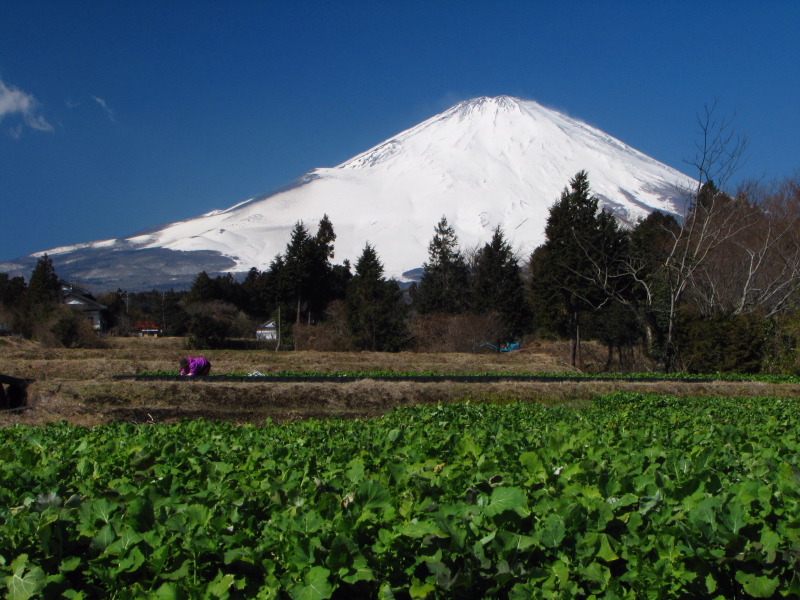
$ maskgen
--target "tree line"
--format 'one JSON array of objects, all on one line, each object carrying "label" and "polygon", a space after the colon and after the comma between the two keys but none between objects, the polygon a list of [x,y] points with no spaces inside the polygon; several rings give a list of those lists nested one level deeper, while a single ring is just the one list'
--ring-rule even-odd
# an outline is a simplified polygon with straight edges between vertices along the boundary
[{"label": "tree line", "polygon": [[[465,251],[445,215],[435,226],[420,280],[404,291],[386,276],[376,248],[367,243],[355,264],[333,264],[335,231],[327,216],[321,219],[313,236],[301,221],[295,225],[284,253],[276,256],[266,271],[252,268],[241,282],[229,274],[212,277],[202,271],[186,292],[105,293],[97,299],[108,307],[109,325],[122,335],[138,320],[151,320],[169,335],[186,335],[195,347],[223,346],[231,337],[253,337],[254,325],[271,318],[280,326],[280,347],[385,351],[406,349],[471,351],[525,338],[570,340],[570,363],[581,366],[581,340],[594,339],[607,346],[606,368],[610,368],[616,351],[618,365],[638,347],[656,369],[667,371],[796,371],[800,321],[797,310],[800,269],[800,182],[796,178],[769,185],[746,183],[733,193],[722,192],[709,178],[687,195],[686,211],[681,217],[656,211],[627,229],[606,209],[600,209],[586,172],[577,173],[550,209],[543,243],[521,262],[499,225],[484,246]],[[7,330],[37,337],[37,323],[48,323],[51,335],[64,329],[65,315],[57,312],[58,278],[46,254],[38,263],[27,285],[23,278],[0,274],[0,323]]]}]

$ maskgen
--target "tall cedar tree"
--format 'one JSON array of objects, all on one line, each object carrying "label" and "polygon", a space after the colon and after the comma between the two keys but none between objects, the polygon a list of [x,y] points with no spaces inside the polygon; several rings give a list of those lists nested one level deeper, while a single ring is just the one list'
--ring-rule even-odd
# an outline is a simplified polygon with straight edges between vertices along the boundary
[{"label": "tall cedar tree", "polygon": [[203,271],[195,276],[192,287],[189,292],[186,299],[188,304],[199,302],[208,302],[217,299],[217,290],[213,281],[205,271]]},{"label": "tall cedar tree", "polygon": [[317,234],[311,238],[302,222],[298,222],[293,229],[292,236],[283,259],[283,268],[279,287],[290,296],[284,301],[291,301],[295,309],[295,322],[299,324],[302,320],[304,310],[308,322],[319,320],[332,297],[331,291],[335,286],[333,281],[334,273],[330,260],[334,255],[333,242],[337,239],[328,215],[324,215],[319,224]]},{"label": "tall cedar tree", "polygon": [[429,245],[429,262],[424,264],[423,277],[413,296],[414,306],[420,314],[435,313],[443,313],[458,314],[464,312],[468,307],[470,280],[470,270],[458,246],[458,240],[452,227],[448,225],[447,219],[444,215],[435,228],[435,233]]},{"label": "tall cedar tree", "polygon": [[405,306],[402,300],[402,293],[394,280],[387,281],[383,276],[383,267],[373,247],[367,244],[355,267],[356,272],[348,287],[345,306],[348,325],[358,347],[363,350],[380,351],[399,351],[407,339],[405,320]]},{"label": "tall cedar tree", "polygon": [[330,262],[334,255],[334,242],[336,238],[333,227],[327,215],[324,215],[318,225],[317,234],[311,239],[309,250],[311,257],[307,300],[308,304],[308,313],[307,317],[309,323],[316,322],[322,319],[326,307],[336,296],[335,290],[336,286],[334,269]]},{"label": "tall cedar tree", "polygon": [[474,311],[478,313],[498,313],[507,336],[513,338],[520,336],[531,326],[531,310],[525,294],[525,289],[518,261],[510,245],[505,241],[502,229],[498,226],[495,230],[491,241],[481,248],[476,258],[473,276],[473,296],[472,303]]},{"label": "tall cedar tree", "polygon": [[52,260],[46,254],[38,260],[35,268],[32,273],[25,299],[26,308],[34,317],[49,312],[60,299],[60,290],[59,279],[55,271]]},{"label": "tall cedar tree", "polygon": [[284,256],[283,286],[290,294],[296,309],[296,323],[301,323],[301,311],[304,301],[307,301],[311,276],[312,251],[310,253],[311,239],[302,221],[298,221],[294,228]]},{"label": "tall cedar tree", "polygon": [[[570,363],[575,367],[579,359],[581,332],[581,318],[586,312],[600,309],[609,300],[602,288],[594,283],[596,273],[600,267],[617,260],[624,251],[626,236],[619,230],[616,220],[611,213],[605,210],[598,212],[598,199],[590,194],[590,186],[587,173],[581,170],[570,182],[570,187],[564,189],[559,200],[551,207],[545,230],[546,238],[545,244],[534,252],[531,258],[531,291],[535,309],[540,312],[555,311],[564,319],[571,344]],[[559,316],[553,315],[550,320],[557,321]]]}]

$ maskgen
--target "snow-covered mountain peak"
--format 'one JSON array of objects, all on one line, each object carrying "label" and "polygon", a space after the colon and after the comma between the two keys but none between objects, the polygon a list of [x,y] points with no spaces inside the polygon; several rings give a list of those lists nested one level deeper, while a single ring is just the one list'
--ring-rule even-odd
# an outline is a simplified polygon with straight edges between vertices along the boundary
[{"label": "snow-covered mountain peak", "polygon": [[483,114],[490,113],[495,113],[499,111],[519,111],[521,100],[518,98],[508,96],[488,97],[484,97],[486,96],[463,101],[457,104],[448,111],[457,115],[461,118],[466,118],[475,113]]},{"label": "snow-covered mountain peak", "polygon": [[[593,127],[530,100],[501,96],[468,99],[332,168],[318,168],[272,192],[205,215],[146,230],[141,235],[50,250],[60,275],[88,282],[102,280],[110,287],[132,287],[125,278],[140,287],[186,284],[197,272],[264,270],[276,255],[283,252],[295,222],[302,221],[313,231],[318,221],[327,214],[336,232],[336,262],[348,259],[354,264],[367,242],[374,246],[384,264],[387,276],[401,278],[403,273],[421,266],[427,259],[427,247],[437,222],[445,214],[464,248],[479,246],[489,240],[498,225],[524,256],[544,241],[544,230],[550,207],[578,171],[587,170],[593,194],[623,222],[630,223],[654,210],[675,212],[680,196],[676,186],[690,184],[690,179]],[[0,266],[0,273],[25,262],[29,257]]]}]

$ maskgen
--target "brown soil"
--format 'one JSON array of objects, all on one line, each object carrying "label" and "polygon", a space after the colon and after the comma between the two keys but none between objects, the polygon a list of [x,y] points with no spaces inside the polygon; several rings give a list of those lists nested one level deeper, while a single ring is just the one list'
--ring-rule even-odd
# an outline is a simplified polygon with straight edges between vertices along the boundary
[{"label": "brown soil", "polygon": [[[42,348],[33,342],[0,337],[0,374],[37,380],[29,387],[30,411],[0,413],[0,427],[16,424],[37,425],[64,420],[73,424],[92,426],[115,420],[135,422],[174,422],[186,418],[262,424],[268,419],[279,421],[336,416],[343,418],[379,416],[396,406],[464,401],[479,402],[529,401],[580,406],[597,394],[620,390],[665,393],[681,396],[714,395],[751,397],[760,396],[800,397],[799,385],[726,382],[708,384],[669,382],[638,383],[618,382],[541,383],[508,382],[489,384],[385,382],[366,380],[342,384],[298,383],[231,383],[194,380],[175,382],[112,380],[113,375],[129,375],[144,371],[174,371],[181,356],[197,353],[182,350],[183,339],[171,338],[149,339],[111,339],[107,349],[75,350]],[[336,353],[316,352],[212,351],[201,353],[212,362],[212,372],[343,371],[389,370],[399,372],[430,372],[460,374],[499,372],[516,374],[572,371],[564,362],[564,345],[552,344],[501,354]]]}]

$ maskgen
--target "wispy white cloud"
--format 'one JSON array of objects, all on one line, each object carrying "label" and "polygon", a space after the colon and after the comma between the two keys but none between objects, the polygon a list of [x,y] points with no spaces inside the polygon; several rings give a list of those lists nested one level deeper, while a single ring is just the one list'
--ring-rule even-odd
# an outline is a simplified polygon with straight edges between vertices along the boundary
[{"label": "wispy white cloud", "polygon": [[73,102],[71,98],[67,98],[65,101],[65,105],[69,108],[71,109],[80,106],[80,102]]},{"label": "wispy white cloud", "polygon": [[[39,103],[34,97],[13,86],[7,85],[0,79],[0,121],[10,115],[18,114],[22,117],[24,124],[33,129],[41,131],[53,131],[53,126],[49,124],[41,114],[38,114],[39,107]],[[19,138],[22,132],[22,125],[17,125],[10,130],[10,134],[15,138]]]},{"label": "wispy white cloud", "polygon": [[114,121],[114,112],[107,104],[104,99],[100,98],[96,96],[91,96],[105,111],[112,122]]}]

